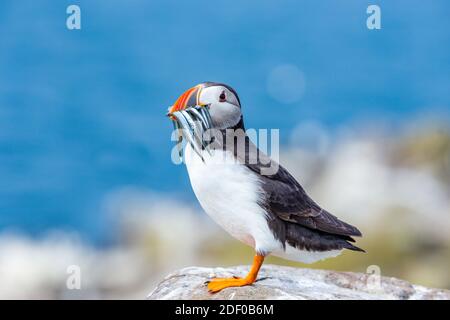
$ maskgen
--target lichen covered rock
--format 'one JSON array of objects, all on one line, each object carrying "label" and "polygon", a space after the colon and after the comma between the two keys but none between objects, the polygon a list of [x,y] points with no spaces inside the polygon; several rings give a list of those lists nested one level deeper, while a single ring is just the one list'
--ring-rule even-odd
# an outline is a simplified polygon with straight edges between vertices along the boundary
[{"label": "lichen covered rock", "polygon": [[450,299],[450,291],[441,289],[434,289],[412,284],[402,280],[374,275],[358,273],[330,271],[288,267],[272,265],[264,265],[259,274],[257,282],[250,286],[235,288],[227,288],[216,294],[209,293],[204,282],[214,277],[244,276],[248,272],[249,266],[241,266],[226,268],[215,268],[193,267],[184,268],[169,275],[149,294],[148,299],[192,299],[196,300],[219,299],[243,299],[247,300],[258,299],[294,299],[298,300],[309,299],[315,300],[320,299]]}]

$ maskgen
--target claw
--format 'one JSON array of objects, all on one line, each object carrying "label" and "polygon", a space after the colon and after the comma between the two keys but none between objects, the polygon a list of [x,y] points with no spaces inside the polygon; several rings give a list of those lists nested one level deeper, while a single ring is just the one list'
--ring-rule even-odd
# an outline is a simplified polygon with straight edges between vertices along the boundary
[{"label": "claw", "polygon": [[207,285],[209,293],[216,293],[226,288],[233,287],[240,287],[250,285],[254,282],[253,281],[249,279],[245,278],[238,278],[235,277],[231,278],[216,278],[212,279]]}]

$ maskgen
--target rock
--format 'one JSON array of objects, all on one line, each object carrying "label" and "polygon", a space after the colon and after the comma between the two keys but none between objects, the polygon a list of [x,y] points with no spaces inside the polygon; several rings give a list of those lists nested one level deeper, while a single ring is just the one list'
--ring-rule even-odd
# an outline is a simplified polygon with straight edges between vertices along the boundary
[{"label": "rock", "polygon": [[249,269],[248,265],[226,268],[215,268],[193,267],[184,268],[169,275],[149,294],[148,299],[192,299],[197,300],[220,299],[243,299],[247,300],[260,299],[308,299],[312,300],[321,299],[421,299],[450,299],[450,291],[441,289],[434,289],[412,284],[402,280],[370,274],[296,268],[272,265],[264,265],[259,274],[257,282],[252,285],[238,288],[227,288],[216,294],[210,294],[204,282],[213,277],[245,276]]}]

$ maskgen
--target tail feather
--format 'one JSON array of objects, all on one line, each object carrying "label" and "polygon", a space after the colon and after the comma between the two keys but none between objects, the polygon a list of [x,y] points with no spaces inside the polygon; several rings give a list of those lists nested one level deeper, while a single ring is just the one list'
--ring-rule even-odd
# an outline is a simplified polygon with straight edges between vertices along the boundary
[{"label": "tail feather", "polygon": [[306,227],[293,223],[286,223],[286,242],[297,248],[312,251],[323,251],[347,249],[354,251],[365,252],[364,250],[352,244],[355,241],[350,236],[342,235],[332,234],[319,230]]}]

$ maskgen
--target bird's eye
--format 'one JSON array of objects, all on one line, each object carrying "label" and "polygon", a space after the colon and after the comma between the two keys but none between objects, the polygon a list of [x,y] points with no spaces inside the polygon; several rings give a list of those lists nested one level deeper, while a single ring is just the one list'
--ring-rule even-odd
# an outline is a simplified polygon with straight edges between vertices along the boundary
[{"label": "bird's eye", "polygon": [[225,102],[226,100],[226,95],[224,91],[223,90],[219,97],[219,101],[221,102]]}]

